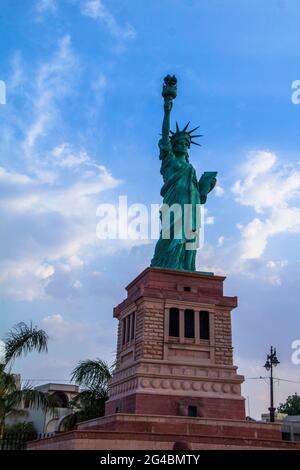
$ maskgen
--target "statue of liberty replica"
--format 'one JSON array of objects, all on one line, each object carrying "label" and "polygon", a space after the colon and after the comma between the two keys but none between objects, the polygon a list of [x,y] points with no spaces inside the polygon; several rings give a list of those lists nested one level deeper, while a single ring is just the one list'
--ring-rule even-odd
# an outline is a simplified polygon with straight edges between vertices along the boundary
[{"label": "statue of liberty replica", "polygon": [[173,105],[173,101],[177,95],[177,78],[169,75],[164,78],[162,93],[164,100],[164,115],[162,127],[162,136],[159,143],[161,166],[161,172],[163,179],[163,185],[160,193],[163,198],[163,204],[160,210],[161,226],[160,237],[156,245],[154,256],[151,262],[152,267],[190,271],[196,271],[196,252],[199,245],[199,235],[201,223],[201,205],[206,203],[207,195],[215,186],[217,172],[205,172],[198,181],[195,169],[189,161],[189,151],[191,144],[200,145],[192,139],[202,136],[193,134],[198,127],[188,131],[189,122],[181,131],[176,121],[176,132],[170,130],[170,116]]}]

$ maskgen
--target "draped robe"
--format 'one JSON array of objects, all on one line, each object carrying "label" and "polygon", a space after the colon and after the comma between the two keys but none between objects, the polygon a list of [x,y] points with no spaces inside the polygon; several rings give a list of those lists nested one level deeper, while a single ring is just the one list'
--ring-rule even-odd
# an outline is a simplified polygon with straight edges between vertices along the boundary
[{"label": "draped robe", "polygon": [[[196,250],[198,245],[200,224],[200,192],[196,172],[193,166],[189,163],[188,159],[182,160],[175,156],[172,150],[171,143],[164,145],[161,140],[159,143],[161,164],[161,172],[164,182],[160,193],[163,198],[163,205],[160,211],[162,229],[160,233],[160,237],[156,244],[154,256],[151,262],[151,266],[155,267],[195,271]],[[165,210],[166,204],[171,209],[174,204],[182,210],[177,211],[175,217]],[[166,234],[169,235],[166,239]]]}]

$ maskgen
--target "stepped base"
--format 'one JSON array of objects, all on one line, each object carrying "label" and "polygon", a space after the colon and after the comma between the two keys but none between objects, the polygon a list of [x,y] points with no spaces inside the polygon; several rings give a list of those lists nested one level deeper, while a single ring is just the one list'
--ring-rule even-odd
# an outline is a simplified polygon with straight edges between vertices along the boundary
[{"label": "stepped base", "polygon": [[275,423],[262,423],[232,420],[217,420],[201,418],[194,418],[167,416],[154,416],[126,414],[121,413],[81,423],[76,431],[61,434],[55,437],[40,440],[29,443],[27,449],[32,450],[172,450],[175,441],[187,441],[193,450],[268,450],[273,449],[300,450],[300,443],[282,441],[280,425]]}]

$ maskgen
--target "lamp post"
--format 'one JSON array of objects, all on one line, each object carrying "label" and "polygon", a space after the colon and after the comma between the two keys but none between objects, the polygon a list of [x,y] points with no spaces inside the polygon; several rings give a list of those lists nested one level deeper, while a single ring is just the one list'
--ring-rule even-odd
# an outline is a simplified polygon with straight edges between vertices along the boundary
[{"label": "lamp post", "polygon": [[267,360],[264,366],[268,372],[269,370],[270,372],[270,405],[269,409],[270,413],[270,422],[274,422],[275,420],[274,396],[273,389],[273,366],[275,367],[280,363],[276,355],[276,349],[271,346],[270,350],[270,354],[267,355]]}]

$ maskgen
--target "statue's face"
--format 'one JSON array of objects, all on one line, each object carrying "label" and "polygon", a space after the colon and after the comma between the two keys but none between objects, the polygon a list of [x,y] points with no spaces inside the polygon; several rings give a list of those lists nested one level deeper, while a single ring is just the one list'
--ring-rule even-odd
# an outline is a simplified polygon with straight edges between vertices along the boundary
[{"label": "statue's face", "polygon": [[184,138],[182,139],[177,140],[173,147],[173,152],[178,156],[182,156],[187,154],[189,147],[189,143],[187,139]]}]

